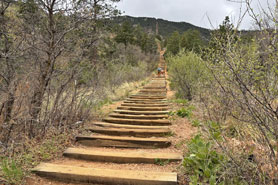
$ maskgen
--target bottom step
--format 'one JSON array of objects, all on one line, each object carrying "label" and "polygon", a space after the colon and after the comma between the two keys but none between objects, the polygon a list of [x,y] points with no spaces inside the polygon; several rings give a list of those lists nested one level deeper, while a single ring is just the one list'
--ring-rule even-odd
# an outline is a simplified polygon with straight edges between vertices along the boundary
[{"label": "bottom step", "polygon": [[83,182],[92,183],[110,184],[133,185],[177,185],[177,173],[154,172],[144,171],[122,170],[99,169],[97,168],[88,168],[73,166],[52,164],[48,163],[42,163],[32,170],[35,173],[39,175],[48,177],[55,178],[62,180]]}]

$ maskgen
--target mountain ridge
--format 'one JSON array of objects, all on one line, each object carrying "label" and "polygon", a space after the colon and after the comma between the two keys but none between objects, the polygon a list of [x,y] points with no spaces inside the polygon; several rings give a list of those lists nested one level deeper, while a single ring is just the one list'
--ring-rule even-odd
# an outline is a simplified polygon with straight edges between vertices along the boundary
[{"label": "mountain ridge", "polygon": [[127,15],[122,16],[114,17],[113,20],[114,23],[119,24],[126,21],[133,25],[139,25],[143,28],[154,33],[158,32],[158,34],[164,37],[167,37],[171,35],[174,31],[179,31],[177,32],[182,33],[190,29],[197,29],[201,33],[203,37],[208,38],[209,38],[210,34],[210,30],[208,29],[193,25],[193,24],[182,21],[183,22],[178,22],[165,20],[161,18],[145,17],[135,17]]}]

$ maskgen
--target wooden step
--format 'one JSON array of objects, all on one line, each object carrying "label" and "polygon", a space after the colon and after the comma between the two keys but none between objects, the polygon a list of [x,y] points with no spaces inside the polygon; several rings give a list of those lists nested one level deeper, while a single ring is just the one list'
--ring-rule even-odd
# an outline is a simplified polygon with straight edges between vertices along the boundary
[{"label": "wooden step", "polygon": [[64,152],[64,156],[78,159],[94,161],[106,162],[121,163],[155,163],[159,161],[164,162],[162,161],[172,162],[181,161],[183,157],[182,156],[181,154],[177,153],[162,153],[158,152],[138,151],[124,151],[126,150],[113,152],[109,151],[98,150],[94,148],[90,149],[76,148],[69,148]]},{"label": "wooden step", "polygon": [[152,81],[163,81],[164,83],[165,79],[165,76],[161,77],[158,78],[156,77],[157,78],[152,78]]},{"label": "wooden step", "polygon": [[86,146],[103,147],[109,147],[130,148],[141,148],[152,149],[169,147],[171,144],[169,140],[168,142],[168,138],[148,138],[130,137],[110,136],[77,136],[76,139],[77,142]]},{"label": "wooden step", "polygon": [[[167,93],[165,92],[143,92],[139,91],[135,97],[134,95],[134,98],[141,97],[146,99],[148,96],[157,97],[159,97],[161,99],[165,99],[167,95]],[[159,99],[157,98],[152,98],[155,99]]]},{"label": "wooden step", "polygon": [[131,98],[135,99],[139,99],[136,97],[140,97],[140,99],[144,98],[147,99],[145,98],[150,99],[165,99],[166,97],[166,95],[159,95],[161,94],[157,95],[152,95],[148,94],[143,93],[139,94],[131,95],[129,98],[133,97]]},{"label": "wooden step", "polygon": [[138,95],[134,95],[129,97],[131,99],[137,99],[152,100],[165,100],[165,96],[148,96]]},{"label": "wooden step", "polygon": [[167,100],[165,99],[141,99],[131,98],[127,98],[126,101],[135,101],[133,102],[137,101],[150,102],[150,103],[153,102],[167,102]]},{"label": "wooden step", "polygon": [[167,89],[142,89],[138,91],[143,92],[164,92],[165,94],[166,90]]},{"label": "wooden step", "polygon": [[166,119],[170,116],[166,115],[137,115],[121,114],[117,114],[113,113],[108,116],[116,118],[135,119],[148,119],[146,120],[151,119]]},{"label": "wooden step", "polygon": [[166,100],[167,96],[166,98],[166,94],[160,94],[162,93],[154,94],[142,93],[138,93],[135,95],[131,95],[127,98],[130,99],[146,99],[150,101]]},{"label": "wooden step", "polygon": [[164,86],[166,89],[166,83],[164,82],[153,82],[143,87],[156,86],[156,87],[159,86]]},{"label": "wooden step", "polygon": [[146,171],[124,170],[101,169],[99,168],[89,168],[74,166],[56,164],[46,163],[42,163],[35,168],[31,171],[41,176],[55,178],[62,180],[80,182],[105,184],[110,185],[114,184],[129,185],[177,185],[177,173],[157,172]]},{"label": "wooden step", "polygon": [[147,105],[154,104],[167,104],[167,102],[166,101],[162,102],[164,101],[143,101],[145,100],[137,101],[130,100],[126,100],[122,103],[132,103],[145,104],[149,104]]},{"label": "wooden step", "polygon": [[166,119],[156,120],[149,120],[135,119],[131,119],[117,118],[113,118],[107,117],[109,118],[104,118],[103,121],[111,123],[123,124],[140,125],[147,125],[164,126],[171,125],[171,122],[170,121]]},{"label": "wooden step", "polygon": [[[96,126],[102,127],[115,128],[119,128],[136,129],[150,129],[148,130],[153,129],[169,129],[169,127],[167,126],[152,126],[138,125],[134,125],[120,124],[116,124],[104,122],[95,122],[91,125]],[[91,128],[90,127],[88,128],[87,129],[87,130]]]},{"label": "wooden step", "polygon": [[144,86],[143,89],[166,89],[166,88],[165,84],[164,86]]},{"label": "wooden step", "polygon": [[95,133],[104,134],[104,135],[121,136],[126,136],[145,137],[161,137],[165,136],[169,133],[171,133],[170,129],[135,129],[117,128],[110,128],[96,127],[93,127],[89,128],[89,130]]},{"label": "wooden step", "polygon": [[124,103],[120,105],[122,106],[137,107],[166,107],[169,105],[167,104],[147,104],[133,103]]},{"label": "wooden step", "polygon": [[170,109],[167,107],[134,107],[120,106],[121,107],[117,107],[117,109],[122,110],[126,110],[141,111],[164,111]]},{"label": "wooden step", "polygon": [[[135,96],[130,96],[130,98],[141,99],[166,99],[166,93],[158,92],[140,92]],[[150,97],[152,98],[149,98]]]},{"label": "wooden step", "polygon": [[114,110],[115,113],[125,114],[140,115],[162,115],[167,114],[170,112],[168,111],[140,111],[124,110]]}]

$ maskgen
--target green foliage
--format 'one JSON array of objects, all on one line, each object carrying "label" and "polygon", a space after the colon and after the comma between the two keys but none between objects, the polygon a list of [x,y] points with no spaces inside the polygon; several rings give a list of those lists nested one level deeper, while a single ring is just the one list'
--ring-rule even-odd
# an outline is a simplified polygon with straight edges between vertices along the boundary
[{"label": "green foliage", "polygon": [[119,26],[117,30],[117,34],[115,38],[115,41],[119,43],[123,43],[126,47],[127,45],[128,44],[133,44],[135,40],[134,35],[134,31],[132,26],[129,22],[125,22],[120,26]]},{"label": "green foliage", "polygon": [[161,19],[152,18],[146,17],[139,17],[123,16],[119,16],[113,19],[113,23],[118,24],[127,21],[134,25],[139,25],[145,29],[146,30],[151,30],[154,34],[156,31],[156,27],[157,23],[159,28],[158,33],[160,35],[164,38],[169,37],[173,32],[177,31],[181,33],[190,29],[195,29],[199,31],[202,35],[202,37],[204,37],[208,40],[210,36],[210,30],[204,28],[198,27],[188,23],[184,22],[174,22]]},{"label": "green foliage", "polygon": [[2,159],[0,167],[4,178],[10,184],[20,184],[20,183],[24,176],[23,169],[22,171],[21,165],[20,165],[14,160],[6,158]]},{"label": "green foliage", "polygon": [[198,56],[192,52],[184,53],[186,52],[182,52],[176,56],[168,57],[169,71],[170,79],[173,86],[181,98],[185,99],[192,100],[193,96],[197,94],[201,89],[201,85],[205,83],[210,79],[210,75],[202,59]]},{"label": "green foliage", "polygon": [[[228,164],[237,168],[237,174],[243,175],[239,179],[244,178],[250,184],[255,182],[259,184],[270,184],[275,181],[271,174],[276,173],[277,165],[268,170],[259,172],[256,170],[261,168],[261,163],[274,164],[277,160],[277,155],[274,148],[268,141],[273,140],[275,144],[278,138],[277,125],[277,116],[271,114],[277,110],[277,83],[278,75],[277,71],[278,67],[277,42],[277,36],[273,30],[265,30],[258,32],[252,37],[242,37],[232,24],[227,16],[218,29],[214,31],[208,49],[202,54],[207,66],[213,77],[210,84],[203,86],[206,89],[203,95],[206,106],[212,118],[216,122],[210,121],[203,124],[209,134],[209,138],[216,140],[220,143],[221,149],[225,152],[229,151],[229,155],[234,159]],[[253,147],[246,147],[242,153],[256,152],[260,153],[256,160],[251,159],[252,165],[245,161],[246,157],[239,157],[238,147],[224,144],[223,137],[224,134],[228,141],[234,138],[244,146],[250,141],[253,142],[256,149],[253,152]],[[265,147],[264,155],[258,151],[258,147]],[[231,167],[227,173],[231,172]],[[266,175],[266,179],[261,177]],[[240,125],[238,129],[236,125]]]},{"label": "green foliage", "polygon": [[166,133],[162,136],[166,137],[170,137],[175,136],[175,133],[171,131]]},{"label": "green foliage", "polygon": [[197,135],[193,138],[192,138],[188,145],[188,152],[185,157],[183,163],[183,167],[184,165],[185,169],[190,176],[191,183],[189,184],[197,184],[208,183],[212,185],[216,184],[217,178],[219,184],[219,177],[221,173],[222,168],[222,164],[226,161],[225,160],[224,156],[216,151],[213,147],[213,143],[210,141],[206,141],[199,135]]},{"label": "green foliage", "polygon": [[175,148],[180,149],[182,148],[180,147],[184,147],[182,146],[186,144],[186,140],[184,139],[180,140],[176,145],[175,143]]},{"label": "green foliage", "polygon": [[193,51],[199,53],[204,44],[204,41],[202,40],[200,32],[198,30],[194,30],[190,29],[182,34],[181,38],[181,42],[180,44],[181,48],[182,48],[186,51]]},{"label": "green foliage", "polygon": [[134,28],[129,22],[125,22],[121,24],[123,25],[118,26],[117,24],[116,29],[116,35],[114,39],[117,43],[123,43],[126,48],[128,44],[131,44],[139,46],[143,52],[144,51],[146,53],[156,53],[157,51],[157,44],[155,39],[155,35],[149,34],[142,29],[142,27],[138,26],[137,26]]},{"label": "green foliage", "polygon": [[220,28],[212,32],[211,33],[211,39],[209,43],[209,48],[213,51],[209,54],[216,55],[225,55],[228,46],[229,47],[231,43],[232,45],[235,44],[238,39],[238,34],[236,30],[235,31],[234,26],[231,22],[229,17],[227,16],[226,16],[224,21],[223,22],[219,27]]},{"label": "green foliage", "polygon": [[176,112],[174,111],[169,111],[168,115],[172,116],[176,114]]},{"label": "green foliage", "polygon": [[201,122],[198,120],[193,120],[192,122],[192,126],[196,127],[200,127],[201,126]]},{"label": "green foliage", "polygon": [[170,163],[170,162],[169,158],[168,160],[164,160],[157,158],[155,160],[155,164],[157,165],[164,166]]},{"label": "green foliage", "polygon": [[192,116],[192,110],[194,110],[194,107],[190,106],[186,107],[182,107],[181,109],[177,110],[176,114],[180,117],[185,118],[183,117],[191,118]]},{"label": "green foliage", "polygon": [[222,138],[221,134],[222,134],[221,126],[218,122],[212,121],[208,121],[204,124],[207,126],[211,139],[212,138],[216,140],[221,140]]},{"label": "green foliage", "polygon": [[178,54],[178,53],[180,50],[180,35],[178,31],[175,31],[167,40],[167,53],[173,54],[174,55]]}]

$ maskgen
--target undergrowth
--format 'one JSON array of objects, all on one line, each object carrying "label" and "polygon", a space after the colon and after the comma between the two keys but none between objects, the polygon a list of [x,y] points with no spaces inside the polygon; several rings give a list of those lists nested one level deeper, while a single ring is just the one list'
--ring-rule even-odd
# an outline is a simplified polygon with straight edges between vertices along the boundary
[{"label": "undergrowth", "polygon": [[0,173],[3,178],[3,183],[12,184],[23,184],[24,178],[30,174],[30,169],[37,165],[41,162],[48,161],[59,157],[66,147],[71,146],[71,140],[72,136],[69,132],[68,134],[64,133],[62,134],[54,131],[49,133],[46,137],[42,138],[38,137],[32,140],[26,139],[23,147],[16,148],[17,152],[12,155],[8,156],[0,156]]},{"label": "undergrowth", "polygon": [[220,181],[219,176],[221,172],[222,168],[222,163],[224,163],[225,159],[223,155],[217,152],[213,147],[213,142],[209,141],[207,141],[198,134],[199,135],[197,135],[191,139],[187,146],[188,147],[188,151],[184,158],[183,165],[184,166],[187,173],[189,174],[190,178],[190,184],[195,185],[204,183],[208,183],[212,185],[216,184],[224,184],[224,182],[218,182]]}]

